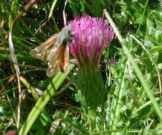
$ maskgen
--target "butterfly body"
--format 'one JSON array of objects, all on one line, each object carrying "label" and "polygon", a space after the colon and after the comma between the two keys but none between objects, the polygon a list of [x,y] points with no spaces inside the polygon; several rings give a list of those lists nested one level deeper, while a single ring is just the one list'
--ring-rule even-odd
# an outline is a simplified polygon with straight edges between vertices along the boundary
[{"label": "butterfly body", "polygon": [[47,76],[53,76],[56,72],[61,71],[65,71],[68,65],[69,61],[69,48],[67,44],[71,39],[70,25],[66,26],[59,32],[60,33],[55,34],[50,37],[44,42],[39,46],[33,49],[32,50],[31,52],[32,56],[38,59],[47,61],[48,65],[47,74]]}]

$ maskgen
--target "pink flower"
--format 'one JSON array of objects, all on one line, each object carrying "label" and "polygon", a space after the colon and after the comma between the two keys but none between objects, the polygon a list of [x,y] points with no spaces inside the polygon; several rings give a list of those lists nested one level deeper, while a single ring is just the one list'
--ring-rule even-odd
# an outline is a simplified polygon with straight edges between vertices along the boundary
[{"label": "pink flower", "polygon": [[94,63],[95,64],[99,64],[100,59],[103,49],[105,49],[114,37],[114,34],[111,27],[107,23],[103,18],[94,17],[86,16],[82,16],[84,17],[76,18],[70,22],[72,34],[73,36],[72,42],[69,44],[71,53],[78,61],[80,65],[84,64],[86,62]]}]

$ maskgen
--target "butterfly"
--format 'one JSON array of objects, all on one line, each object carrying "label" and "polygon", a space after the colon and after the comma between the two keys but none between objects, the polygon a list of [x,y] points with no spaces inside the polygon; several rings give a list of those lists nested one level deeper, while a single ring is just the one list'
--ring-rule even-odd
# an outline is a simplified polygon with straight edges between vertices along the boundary
[{"label": "butterfly", "polygon": [[71,29],[70,25],[66,25],[59,33],[54,34],[50,37],[44,42],[37,47],[31,50],[31,55],[36,58],[45,61],[47,61],[48,65],[47,74],[47,76],[51,77],[52,76],[57,72],[60,71],[65,71],[67,69],[69,61],[69,51],[68,42],[70,42],[72,38]]}]

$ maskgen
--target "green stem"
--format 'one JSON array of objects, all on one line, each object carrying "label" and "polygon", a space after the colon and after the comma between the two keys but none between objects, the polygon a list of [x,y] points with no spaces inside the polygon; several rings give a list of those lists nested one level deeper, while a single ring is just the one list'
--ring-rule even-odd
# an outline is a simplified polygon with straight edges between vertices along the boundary
[{"label": "green stem", "polygon": [[92,129],[95,128],[96,120],[96,110],[94,109],[89,109],[88,112],[88,118],[92,126]]},{"label": "green stem", "polygon": [[[125,68],[121,82],[120,89],[118,91],[118,97],[115,109],[113,122],[112,123],[112,131],[115,131],[117,130],[117,125],[120,115],[120,108],[122,104],[122,98],[124,87],[125,81],[124,83],[125,78],[125,74],[127,69],[126,66],[127,68],[127,63],[125,67]],[[112,135],[115,135],[116,133],[117,132],[113,133],[115,132],[112,132]]]}]

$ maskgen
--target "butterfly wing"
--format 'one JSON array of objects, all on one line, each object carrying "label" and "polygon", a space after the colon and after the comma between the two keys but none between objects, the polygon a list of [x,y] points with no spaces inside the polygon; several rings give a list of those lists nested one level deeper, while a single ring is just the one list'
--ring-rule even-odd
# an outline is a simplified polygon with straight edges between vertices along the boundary
[{"label": "butterfly wing", "polygon": [[69,62],[69,48],[66,44],[65,52],[64,53],[63,62],[62,69],[65,71],[67,69]]},{"label": "butterfly wing", "polygon": [[63,28],[59,33],[55,34],[49,38],[43,43],[42,44],[31,51],[32,56],[41,60],[44,60],[48,62],[48,65],[47,76],[51,76],[55,74],[55,72],[60,71],[60,70],[63,71],[65,70],[68,64],[69,56],[69,47],[67,45],[67,41],[68,41],[70,36],[69,34],[70,26],[66,26],[68,27]]},{"label": "butterfly wing", "polygon": [[57,34],[55,34],[53,35],[47,39],[47,40],[37,47],[31,50],[31,55],[36,58],[42,60],[46,60],[46,58],[47,58],[51,48],[55,43],[57,39]]},{"label": "butterfly wing", "polygon": [[66,70],[68,64],[69,56],[69,49],[67,45],[63,45],[63,44],[58,47],[60,48],[52,48],[49,55],[48,56],[47,60],[48,62],[47,76],[51,76],[53,75],[57,72],[61,70],[62,71]]}]

